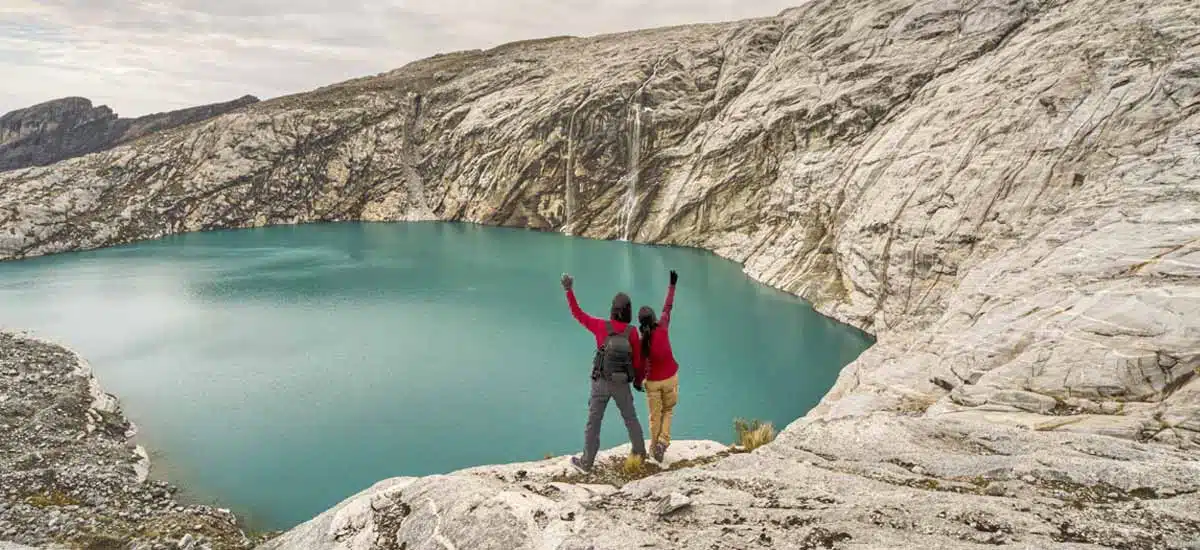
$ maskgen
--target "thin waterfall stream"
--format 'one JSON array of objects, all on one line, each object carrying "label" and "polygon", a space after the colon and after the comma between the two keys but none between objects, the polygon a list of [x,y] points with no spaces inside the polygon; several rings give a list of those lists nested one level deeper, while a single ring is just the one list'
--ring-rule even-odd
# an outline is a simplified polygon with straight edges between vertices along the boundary
[{"label": "thin waterfall stream", "polygon": [[627,189],[626,200],[619,219],[622,230],[622,240],[629,241],[632,237],[638,199],[638,189],[641,155],[642,106],[635,102],[630,105],[629,121],[630,129],[628,140],[628,148],[629,154],[627,172],[623,179]]}]

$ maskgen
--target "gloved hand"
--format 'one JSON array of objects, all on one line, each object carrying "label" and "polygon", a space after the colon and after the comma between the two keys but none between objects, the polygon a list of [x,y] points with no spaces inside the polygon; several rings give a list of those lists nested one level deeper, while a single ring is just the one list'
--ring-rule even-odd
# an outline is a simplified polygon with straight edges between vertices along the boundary
[{"label": "gloved hand", "polygon": [[565,273],[562,276],[561,283],[564,290],[571,290],[573,285],[573,278],[569,274]]},{"label": "gloved hand", "polygon": [[676,271],[674,270],[670,270],[670,285],[672,286],[676,285],[678,279],[678,275]]},{"label": "gloved hand", "polygon": [[635,381],[633,384],[633,387],[636,391],[644,393],[645,389],[644,390],[644,385],[640,382]]}]

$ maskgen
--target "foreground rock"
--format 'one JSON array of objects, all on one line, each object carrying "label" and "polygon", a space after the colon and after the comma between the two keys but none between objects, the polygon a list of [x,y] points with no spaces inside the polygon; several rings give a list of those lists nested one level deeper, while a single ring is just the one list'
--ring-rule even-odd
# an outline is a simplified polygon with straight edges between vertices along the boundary
[{"label": "foreground rock", "polygon": [[[571,467],[567,456],[538,462],[477,467],[446,475],[420,478],[404,477],[385,480],[348,499],[318,517],[259,547],[265,549],[338,549],[451,547],[456,548],[557,548],[571,540],[589,509],[603,508],[619,489],[612,484],[590,482]],[[673,444],[661,467],[687,469],[730,453],[727,446],[711,441],[680,441]],[[596,465],[618,463],[631,452],[628,444],[599,453]]]},{"label": "foreground rock", "polygon": [[[506,549],[745,548],[980,548],[997,545],[1036,548],[1186,549],[1200,542],[1200,462],[1191,454],[1161,446],[1117,440],[1104,436],[1032,432],[1006,427],[876,413],[858,419],[795,424],[774,443],[751,454],[735,454],[717,462],[662,473],[620,486],[565,483],[566,460],[475,469],[444,476],[392,479],[381,482],[260,548],[267,549]],[[695,456],[724,451],[721,445],[705,444]]]},{"label": "foreground rock", "polygon": [[145,451],[131,442],[133,427],[123,416],[115,398],[101,391],[87,364],[69,350],[25,336],[0,332],[0,540],[29,545],[62,545],[89,548],[248,548],[251,544],[228,511],[202,506],[184,506],[174,499],[176,489],[166,483],[147,479],[149,464]]},{"label": "foreground rock", "polygon": [[48,165],[65,159],[101,151],[155,132],[205,120],[257,102],[254,96],[246,96],[232,101],[149,115],[136,118],[120,118],[107,106],[94,107],[89,99],[75,97],[63,98],[7,113],[0,117],[0,171],[27,167]]},{"label": "foreground rock", "polygon": [[[337,542],[352,547],[436,547],[445,543],[614,548],[650,543],[676,547],[967,547],[1009,540],[1028,546],[1173,548],[1195,537],[1195,451],[1200,445],[1200,287],[1200,4],[1190,0],[1143,3],[1100,0],[816,0],[772,18],[577,39],[549,39],[429,58],[389,73],[266,102],[87,157],[0,175],[0,257],[15,258],[116,244],[186,231],[334,220],[459,220],[702,247],[745,264],[747,274],[811,300],[822,312],[877,334],[878,343],[847,368],[820,405],[765,451],[631,483],[570,523],[528,523],[525,504],[488,500],[514,491],[459,476],[414,481],[390,494],[425,520],[410,521],[388,511],[374,536]],[[441,507],[448,497],[477,491],[487,508]],[[651,511],[676,492],[692,504],[661,519]],[[494,517],[524,519],[509,531],[490,523]],[[497,528],[495,544],[473,538],[490,526]],[[555,497],[558,508],[592,496]]]}]

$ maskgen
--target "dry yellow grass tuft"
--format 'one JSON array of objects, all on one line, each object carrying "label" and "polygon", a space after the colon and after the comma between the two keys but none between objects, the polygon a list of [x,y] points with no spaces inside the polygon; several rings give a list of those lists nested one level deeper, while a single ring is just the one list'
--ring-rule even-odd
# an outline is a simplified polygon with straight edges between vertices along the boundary
[{"label": "dry yellow grass tuft", "polygon": [[936,403],[937,398],[930,396],[915,396],[907,395],[902,397],[895,407],[896,411],[904,415],[911,416],[920,416],[924,414],[926,410]]},{"label": "dry yellow grass tuft", "polygon": [[40,508],[53,507],[62,507],[82,504],[79,500],[59,490],[52,490],[47,492],[35,494],[27,497],[26,502],[30,505]]},{"label": "dry yellow grass tuft", "polygon": [[746,452],[752,451],[774,440],[776,433],[772,423],[755,420],[747,420],[738,418],[734,420],[734,427],[736,435],[736,444]]},{"label": "dry yellow grass tuft", "polygon": [[643,456],[632,454],[626,457],[621,467],[622,473],[626,476],[632,478],[644,473],[646,469],[646,465]]}]

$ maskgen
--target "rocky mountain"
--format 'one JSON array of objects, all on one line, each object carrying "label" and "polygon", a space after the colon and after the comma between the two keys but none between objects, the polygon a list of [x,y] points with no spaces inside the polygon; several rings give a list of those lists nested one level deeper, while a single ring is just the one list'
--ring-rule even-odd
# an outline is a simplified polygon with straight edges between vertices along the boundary
[{"label": "rocky mountain", "polygon": [[[547,479],[432,477],[413,483],[383,483],[279,542],[311,548],[473,548],[785,547],[958,548],[1009,542],[1027,547],[1185,548],[1200,538],[1200,356],[1200,6],[1193,1],[1023,0],[813,0],[775,17],[584,38],[556,38],[438,56],[387,73],[270,101],[86,157],[0,175],[0,256],[12,259],[206,229],[339,220],[457,220],[705,248],[742,263],[750,276],[807,298],[826,314],[874,333],[879,342],[845,370],[820,405],[759,452],[652,478],[599,497]],[[690,508],[665,519],[649,511],[675,493],[693,499]]]},{"label": "rocky mountain", "polygon": [[208,119],[257,102],[257,98],[248,95],[232,101],[133,118],[120,118],[107,106],[94,107],[89,99],[72,97],[55,100],[0,115],[0,171],[26,167],[47,165],[65,159],[104,150],[154,132]]}]

